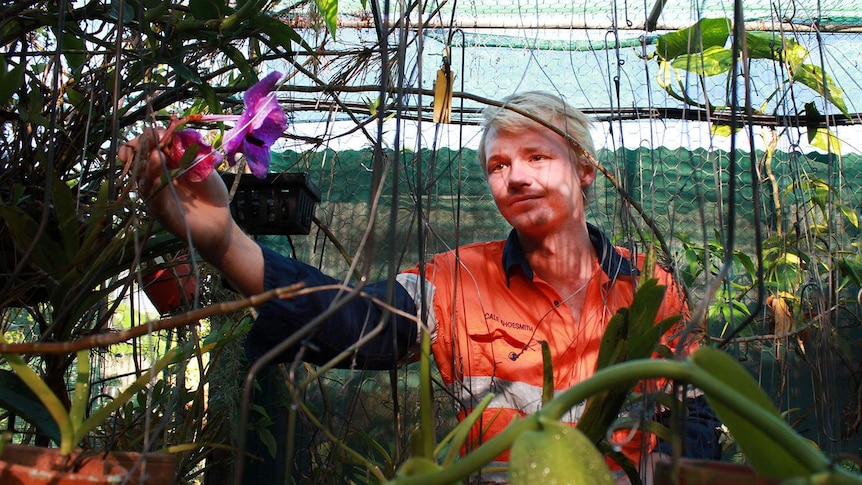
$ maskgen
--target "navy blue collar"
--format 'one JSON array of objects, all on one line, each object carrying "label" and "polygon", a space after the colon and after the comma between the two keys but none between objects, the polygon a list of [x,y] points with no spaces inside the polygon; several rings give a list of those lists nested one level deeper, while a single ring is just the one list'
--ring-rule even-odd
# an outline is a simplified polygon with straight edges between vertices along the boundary
[{"label": "navy blue collar", "polygon": [[[588,223],[587,226],[590,239],[598,257],[601,268],[612,281],[619,276],[636,276],[640,274],[639,270],[632,264],[630,260],[619,253],[605,234],[598,228]],[[502,262],[507,278],[507,286],[514,268],[520,268],[526,277],[532,280],[534,276],[533,272],[526,258],[517,234],[513,228],[506,240],[503,253]]]}]

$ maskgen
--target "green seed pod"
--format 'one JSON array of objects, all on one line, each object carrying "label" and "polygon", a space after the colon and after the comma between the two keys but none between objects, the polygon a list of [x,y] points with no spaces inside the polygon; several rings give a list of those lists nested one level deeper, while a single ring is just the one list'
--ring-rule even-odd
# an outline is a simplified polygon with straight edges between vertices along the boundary
[{"label": "green seed pod", "polygon": [[574,427],[552,420],[540,420],[541,428],[523,433],[515,439],[511,449],[509,468],[509,477],[511,485],[563,485],[567,484],[576,485],[588,484],[599,485],[614,485],[615,481],[612,476],[603,456],[583,432]]}]

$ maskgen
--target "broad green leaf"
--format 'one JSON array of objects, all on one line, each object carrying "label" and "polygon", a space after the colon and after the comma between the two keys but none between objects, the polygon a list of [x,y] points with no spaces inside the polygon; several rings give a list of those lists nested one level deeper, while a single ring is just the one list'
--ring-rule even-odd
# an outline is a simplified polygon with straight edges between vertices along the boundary
[{"label": "broad green leaf", "polygon": [[[715,136],[729,137],[733,134],[733,130],[729,124],[722,124],[712,123],[710,127],[710,133]],[[738,127],[737,131],[740,129]]]},{"label": "broad green leaf", "polygon": [[460,451],[464,442],[468,439],[470,430],[474,427],[481,417],[484,411],[490,403],[494,396],[494,393],[488,393],[470,413],[468,416],[459,423],[452,434],[452,440],[448,451],[441,463],[444,467],[454,462]]},{"label": "broad green leaf", "polygon": [[13,370],[23,384],[31,390],[54,420],[58,427],[60,438],[60,453],[68,455],[77,443],[74,439],[74,429],[66,409],[57,397],[35,371],[24,362],[20,355],[14,354],[3,354],[7,363]]},{"label": "broad green leaf", "polygon": [[[777,444],[755,423],[748,420],[746,416],[738,414],[722,403],[706,396],[721,421],[725,424],[750,463],[758,473],[769,477],[784,478],[809,475],[809,471],[781,446]],[[778,411],[774,404],[759,386],[750,373],[726,353],[711,347],[701,347],[692,354],[691,361],[714,377],[735,390],[753,404],[780,418]]]},{"label": "broad green leaf", "polygon": [[846,117],[851,118],[843,98],[843,91],[832,79],[832,78],[819,67],[811,64],[802,64],[792,73],[795,80],[812,89],[838,108]]},{"label": "broad green leaf", "polygon": [[750,59],[765,59],[783,62],[787,64],[792,72],[802,64],[809,54],[808,50],[803,46],[797,43],[793,38],[780,35],[776,33],[746,32],[746,39],[748,55]]},{"label": "broad green leaf", "polygon": [[86,46],[82,39],[75,33],[65,29],[63,33],[63,38],[64,46],[63,55],[73,74],[77,78],[87,59],[88,55]]},{"label": "broad green leaf", "polygon": [[188,357],[188,354],[183,354],[179,348],[172,348],[151,367],[126,388],[116,397],[100,408],[95,410],[74,432],[75,443],[81,440],[90,432],[106,420],[116,411],[130,402],[140,392],[138,399],[138,404],[147,403],[146,396],[143,392],[147,385],[168,366]]},{"label": "broad green leaf", "polygon": [[48,119],[43,116],[42,111],[46,105],[41,86],[36,82],[30,82],[25,97],[26,101],[25,105],[26,109],[22,109],[19,111],[22,121],[28,122],[38,126],[47,127],[51,124]]},{"label": "broad green leaf", "polygon": [[90,395],[90,363],[88,350],[82,350],[77,352],[77,373],[74,392],[70,412],[70,417],[73,427],[77,429],[83,423],[85,414],[86,414]]},{"label": "broad green leaf", "polygon": [[[232,45],[226,43],[219,48],[231,59],[235,66],[240,72],[243,78],[251,84],[258,80],[256,72],[249,63],[244,54]],[[216,103],[220,103],[216,99]]]},{"label": "broad green leaf", "polygon": [[767,33],[755,32],[746,32],[746,40],[748,55],[750,59],[763,59],[780,60],[780,53],[782,49],[782,40],[780,35]]},{"label": "broad green leaf", "polygon": [[671,62],[672,67],[677,69],[686,70],[704,76],[712,76],[729,72],[733,64],[732,52],[724,47],[714,46],[708,48],[701,53],[689,54],[685,54],[674,58]]},{"label": "broad green leaf", "polygon": [[86,225],[83,241],[81,245],[81,254],[76,256],[83,258],[86,253],[103,231],[108,222],[108,218],[107,209],[109,197],[110,184],[108,180],[105,180],[100,187],[96,201],[89,206],[89,216]]},{"label": "broad green leaf", "polygon": [[682,29],[659,36],[657,40],[656,52],[661,59],[670,60],[682,55],[687,55],[699,53],[711,47],[723,47],[726,43],[731,30],[730,20],[726,18],[716,18],[712,19],[702,19],[690,27]]},{"label": "broad green leaf", "polygon": [[205,101],[210,113],[215,114],[222,114],[222,106],[220,101],[214,89],[208,84],[204,83],[198,87]]},{"label": "broad green leaf", "polygon": [[336,0],[315,0],[315,3],[329,31],[333,38],[336,36],[338,1]]},{"label": "broad green leaf", "polygon": [[839,204],[838,207],[842,214],[847,218],[849,223],[854,227],[858,229],[859,225],[858,216],[854,209],[843,204]]},{"label": "broad green leaf", "polygon": [[60,433],[56,422],[47,409],[29,387],[12,371],[0,369],[0,407],[9,411],[22,418],[33,425],[58,444],[60,441]]},{"label": "broad green leaf", "polygon": [[741,251],[734,251],[733,255],[736,260],[744,267],[746,271],[750,276],[755,277],[756,275],[756,268],[754,263],[749,255]]},{"label": "broad green leaf", "polygon": [[271,41],[285,49],[289,53],[294,53],[293,44],[300,45],[307,53],[313,53],[313,49],[301,37],[294,29],[280,21],[267,15],[261,14],[251,20],[252,24],[268,35]]},{"label": "broad green leaf", "polygon": [[35,238],[38,231],[38,223],[34,219],[17,207],[6,206],[0,205],[0,216],[9,230],[13,240],[20,250],[27,250],[31,245],[36,244],[30,256],[32,264],[45,272],[52,273],[66,266],[67,261],[62,257],[64,253],[62,246],[52,239],[44,234],[36,242]]},{"label": "broad green leaf", "polygon": [[110,0],[110,9],[108,12],[108,17],[112,19],[119,20],[120,16],[120,6],[122,6],[122,19],[124,24],[129,24],[135,21],[135,6],[130,2],[121,2],[117,0]]},{"label": "broad green leaf", "polygon": [[70,105],[74,106],[76,110],[83,114],[88,115],[90,114],[89,98],[79,92],[69,87],[67,87],[64,91],[67,101]]},{"label": "broad green leaf", "polygon": [[66,260],[71,264],[79,251],[80,243],[78,231],[80,226],[77,216],[76,202],[71,189],[59,180],[55,178],[52,184],[52,200],[55,211],[63,249]]},{"label": "broad green leaf", "polygon": [[586,435],[577,428],[553,420],[545,419],[539,421],[540,429],[522,432],[515,440],[511,448],[509,467],[509,477],[511,485],[571,484],[612,485],[616,482],[612,476],[603,456]]},{"label": "broad green leaf", "polygon": [[265,445],[270,456],[275,457],[277,450],[277,443],[274,436],[271,431],[267,428],[258,428],[256,432],[261,442]]},{"label": "broad green leaf", "polygon": [[855,285],[862,286],[862,263],[846,258],[838,259],[838,266],[842,274],[842,275],[851,279]]},{"label": "broad green leaf", "polygon": [[204,84],[198,72],[188,66],[182,62],[174,60],[170,60],[165,63],[171,66],[179,77],[188,81],[197,86]]},{"label": "broad green leaf", "polygon": [[[656,324],[655,321],[667,287],[658,284],[657,279],[651,279],[642,283],[638,289],[630,306],[619,309],[609,322],[601,341],[595,370],[607,368],[622,362],[636,359],[649,358],[659,345],[661,336],[678,317],[674,317]],[[582,416],[577,426],[592,442],[597,443],[605,437],[606,430],[616,418],[631,389],[631,385],[622,386],[594,395],[588,399]]]},{"label": "broad green leaf", "polygon": [[835,136],[833,132],[827,128],[817,128],[813,130],[809,128],[807,132],[809,143],[813,146],[830,153],[841,154],[842,146],[840,139]]},{"label": "broad green leaf", "polygon": [[189,0],[189,9],[196,20],[209,20],[221,18],[232,13],[233,9],[228,6],[223,0]]},{"label": "broad green leaf", "polygon": [[0,106],[6,105],[11,99],[13,95],[24,83],[24,72],[25,64],[21,63],[14,67],[10,70],[6,72],[6,63],[4,58],[0,71],[0,97]]}]

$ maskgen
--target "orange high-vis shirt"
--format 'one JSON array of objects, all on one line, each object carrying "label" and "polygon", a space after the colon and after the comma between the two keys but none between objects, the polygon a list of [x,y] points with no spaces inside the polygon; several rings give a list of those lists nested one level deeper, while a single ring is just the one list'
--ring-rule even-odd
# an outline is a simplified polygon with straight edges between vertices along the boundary
[{"label": "orange high-vis shirt", "polygon": [[[540,409],[543,386],[543,363],[541,341],[549,342],[553,367],[555,392],[564,391],[594,374],[601,340],[608,322],[617,310],[631,305],[639,271],[630,261],[628,251],[615,246],[595,227],[589,226],[590,235],[597,254],[592,277],[584,289],[585,301],[581,314],[576,318],[554,288],[534,274],[527,263],[514,232],[508,240],[473,244],[433,257],[425,268],[425,294],[431,303],[427,323],[432,335],[432,351],[443,379],[452,389],[460,404],[460,418],[466,417],[488,393],[493,393],[493,399],[472,431],[468,448],[473,448],[502,431],[515,417],[533,413]],[[678,287],[664,268],[656,267],[653,275],[668,289],[656,320],[687,313]],[[655,444],[654,436],[640,432],[622,450],[637,464],[642,450],[649,451]],[[421,293],[418,268],[399,275],[399,282],[416,298]],[[583,412],[584,403],[580,403],[562,419],[575,424]],[[630,433],[624,430],[615,437],[622,440]],[[666,345],[674,332],[672,328],[664,339]],[[642,265],[644,258],[639,256],[637,264]],[[498,460],[507,461],[507,452]]]}]

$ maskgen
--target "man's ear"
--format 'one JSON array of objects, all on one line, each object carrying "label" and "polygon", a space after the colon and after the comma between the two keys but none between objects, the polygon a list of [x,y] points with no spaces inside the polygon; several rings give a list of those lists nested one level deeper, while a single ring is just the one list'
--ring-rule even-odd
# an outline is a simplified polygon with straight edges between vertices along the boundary
[{"label": "man's ear", "polygon": [[581,159],[578,164],[578,172],[582,187],[589,187],[594,182],[597,175],[597,168],[593,164],[588,161]]}]

